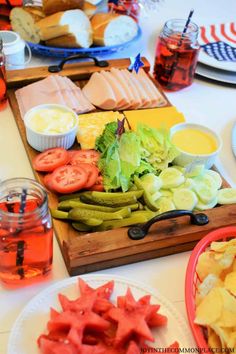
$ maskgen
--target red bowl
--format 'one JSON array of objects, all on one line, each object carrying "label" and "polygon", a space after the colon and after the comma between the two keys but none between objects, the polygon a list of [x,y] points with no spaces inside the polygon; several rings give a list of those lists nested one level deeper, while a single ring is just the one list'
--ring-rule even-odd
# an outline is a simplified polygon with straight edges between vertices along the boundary
[{"label": "red bowl", "polygon": [[198,260],[199,256],[210,246],[211,242],[216,241],[226,241],[236,237],[236,226],[230,226],[218,229],[217,229],[209,233],[196,245],[191,254],[187,267],[185,281],[185,301],[187,314],[190,326],[197,345],[200,348],[204,348],[209,352],[209,348],[206,340],[204,336],[203,327],[200,326],[194,323],[195,315],[195,302],[196,286],[199,281],[198,277],[196,273],[196,267]]}]

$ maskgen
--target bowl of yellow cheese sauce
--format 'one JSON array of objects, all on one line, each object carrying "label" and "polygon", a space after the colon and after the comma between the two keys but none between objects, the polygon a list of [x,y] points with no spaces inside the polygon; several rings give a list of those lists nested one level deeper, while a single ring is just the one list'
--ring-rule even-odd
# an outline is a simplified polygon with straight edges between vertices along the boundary
[{"label": "bowl of yellow cheese sauce", "polygon": [[176,125],[171,128],[171,139],[172,143],[176,146],[179,151],[179,155],[174,161],[175,164],[179,165],[184,167],[192,163],[203,164],[205,168],[209,168],[213,165],[218,154],[222,146],[222,142],[220,137],[212,130],[202,125],[190,123],[182,123]]},{"label": "bowl of yellow cheese sauce", "polygon": [[73,110],[68,107],[62,105],[56,104],[45,104],[34,107],[27,112],[24,118],[24,122],[26,130],[26,137],[28,142],[34,149],[38,151],[42,151],[49,148],[58,147],[62,147],[68,150],[74,143],[78,128],[78,118],[76,114]]}]

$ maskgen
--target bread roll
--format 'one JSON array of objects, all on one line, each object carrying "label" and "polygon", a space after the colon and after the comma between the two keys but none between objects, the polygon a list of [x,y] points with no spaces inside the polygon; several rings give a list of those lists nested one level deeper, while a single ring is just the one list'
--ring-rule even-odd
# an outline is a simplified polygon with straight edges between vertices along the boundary
[{"label": "bread roll", "polygon": [[11,24],[13,31],[19,33],[20,37],[25,40],[31,42],[35,43],[39,43],[40,39],[38,26],[37,28],[36,24],[37,22],[45,17],[45,16],[42,10],[42,7],[37,7],[26,6],[22,7],[16,7],[11,10],[10,15]]},{"label": "bread roll", "polygon": [[91,21],[93,32],[93,42],[95,45],[106,46],[116,45],[124,43],[133,39],[137,35],[138,31],[138,26],[136,22],[130,17],[125,15],[121,15],[114,13],[98,13],[93,16]]},{"label": "bread roll", "polygon": [[56,13],[56,12],[65,11],[73,9],[80,9],[83,7],[84,1],[85,0],[43,0],[43,10],[46,15],[50,15]]},{"label": "bread roll", "polygon": [[64,45],[65,36],[70,35],[74,35],[76,39],[74,40],[82,47],[87,48],[91,46],[92,42],[92,31],[90,22],[88,17],[83,11],[79,10],[70,10],[63,12],[59,12],[45,18],[37,23],[39,30],[40,39],[47,42],[49,45],[48,40],[54,39],[58,37],[62,37],[60,40],[60,38],[53,44],[50,45],[58,45],[61,39],[63,41],[62,47],[70,45]]},{"label": "bread roll", "polygon": [[100,0],[85,0],[91,4],[96,5],[100,3],[102,1]]},{"label": "bread roll", "polygon": [[[45,43],[47,46],[67,48],[87,48],[88,46],[87,42],[85,40],[84,33],[80,32],[76,32],[76,28],[74,34],[70,34],[54,38],[51,39],[46,41]],[[90,43],[89,47],[91,45]]]},{"label": "bread roll", "polygon": [[97,7],[96,6],[89,3],[90,2],[85,1],[83,6],[83,10],[88,17],[91,18],[95,13],[97,9]]}]

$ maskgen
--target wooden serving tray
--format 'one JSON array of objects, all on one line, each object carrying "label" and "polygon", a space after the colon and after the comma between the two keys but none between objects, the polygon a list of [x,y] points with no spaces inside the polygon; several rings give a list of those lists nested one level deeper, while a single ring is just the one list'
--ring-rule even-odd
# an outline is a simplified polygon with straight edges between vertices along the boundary
[{"label": "wooden serving tray", "polygon": [[[210,231],[217,228],[230,225],[235,225],[236,215],[236,204],[218,207],[204,212],[208,215],[210,222],[204,226],[189,225],[189,217],[184,217],[162,221],[157,224],[152,226],[147,237],[141,240],[131,240],[128,236],[127,232],[128,228],[115,229],[110,231],[82,234],[76,231],[67,223],[60,220],[53,220],[54,228],[68,271],[70,275],[75,275],[107,268],[117,266],[191,250],[200,239]],[[39,67],[21,70],[9,71],[7,77],[9,90],[8,93],[9,100],[15,119],[29,159],[31,163],[37,152],[27,144],[24,124],[20,114],[15,94],[15,88],[19,87],[44,78],[49,75],[47,67]],[[84,80],[88,79],[93,72],[102,70],[90,63],[85,63],[67,64],[60,75],[65,75],[69,77],[73,80],[78,80],[83,86]],[[109,60],[109,66],[120,68],[127,68],[130,63],[130,59],[119,59],[117,60]],[[50,208],[56,208],[58,203],[58,196],[49,191],[48,194]],[[144,71],[149,72],[150,67],[148,62],[145,58],[141,58],[144,63]],[[42,182],[42,175],[34,171],[36,179]],[[224,187],[228,186],[224,180]],[[158,84],[153,80],[154,83],[160,88]],[[167,99],[168,105],[171,105]]]}]

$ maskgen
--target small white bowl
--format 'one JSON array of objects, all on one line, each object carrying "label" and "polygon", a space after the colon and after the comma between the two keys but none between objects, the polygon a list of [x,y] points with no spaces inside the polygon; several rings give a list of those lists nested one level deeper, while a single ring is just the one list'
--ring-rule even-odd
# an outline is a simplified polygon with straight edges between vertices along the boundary
[{"label": "small white bowl", "polygon": [[[78,117],[76,113],[71,109],[66,106],[57,104],[43,104],[34,107],[27,112],[24,117],[24,122],[26,130],[26,137],[29,144],[31,146],[36,150],[41,152],[49,148],[58,147],[62,147],[68,150],[72,146],[75,140],[78,128]],[[31,126],[30,122],[32,118],[38,111],[43,109],[54,110],[61,110],[68,113],[72,114],[74,118],[74,123],[72,128],[64,133],[43,133],[35,131]]]},{"label": "small white bowl", "polygon": [[190,129],[194,129],[199,130],[208,134],[213,138],[216,144],[217,148],[215,151],[209,154],[194,154],[187,152],[184,151],[177,147],[180,153],[179,156],[177,156],[173,162],[177,165],[184,167],[191,164],[195,163],[204,165],[205,168],[208,169],[212,167],[212,166],[215,162],[217,156],[222,146],[222,141],[220,137],[220,136],[210,129],[209,128],[202,125],[191,123],[182,123],[174,125],[170,130],[170,133],[171,137],[178,131],[189,128]]}]

